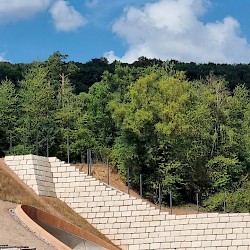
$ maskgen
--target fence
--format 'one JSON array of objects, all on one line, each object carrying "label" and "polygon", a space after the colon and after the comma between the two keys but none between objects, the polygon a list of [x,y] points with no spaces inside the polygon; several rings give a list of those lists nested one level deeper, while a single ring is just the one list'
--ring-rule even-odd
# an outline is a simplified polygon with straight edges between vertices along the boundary
[{"label": "fence", "polygon": [[[27,136],[23,136],[23,144],[22,149],[15,150],[13,143],[13,137],[10,133],[9,140],[9,148],[8,153],[11,155],[20,154],[24,154],[24,155],[28,153],[45,156],[47,157],[56,155],[50,155],[50,141],[48,137],[43,140],[44,145],[40,144],[38,134],[35,141],[35,148],[34,143],[31,149],[28,144],[28,140]],[[166,187],[162,186],[159,181],[159,184],[156,191],[156,188],[154,192],[157,195],[157,199],[153,202],[157,204],[161,210],[164,201],[166,205],[166,199],[164,199],[163,191],[166,197]],[[87,166],[87,174],[92,176],[92,172],[93,158],[92,160],[93,153],[91,149],[87,149],[86,152],[82,152],[82,156],[85,154],[87,157],[81,157],[81,163],[83,163],[83,158],[87,159],[86,160]],[[141,172],[138,177],[139,188],[138,192],[139,192],[141,198],[148,198],[144,193],[145,187],[144,189],[145,184],[143,182],[143,175]],[[65,161],[70,162],[70,139],[68,135],[65,141],[66,152]],[[110,178],[110,171],[111,171],[109,159],[107,157],[106,162],[106,181],[108,185],[112,185]],[[167,191],[168,199],[168,203],[170,214],[174,213],[173,212],[173,191]],[[127,167],[126,184],[127,182],[127,193],[130,194],[131,186],[131,182],[130,169],[131,168]],[[198,191],[195,195],[196,208],[196,212],[199,213],[201,206],[201,196]],[[226,192],[224,192],[223,205],[222,203],[223,210],[226,214],[227,210],[227,197]]]}]

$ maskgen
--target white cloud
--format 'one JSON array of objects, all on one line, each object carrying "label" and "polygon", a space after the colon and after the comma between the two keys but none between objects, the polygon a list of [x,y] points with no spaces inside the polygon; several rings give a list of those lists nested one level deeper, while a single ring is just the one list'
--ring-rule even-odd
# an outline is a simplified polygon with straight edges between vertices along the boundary
[{"label": "white cloud", "polygon": [[88,8],[95,8],[99,6],[100,4],[100,0],[86,0],[86,3],[85,3]]},{"label": "white cloud", "polygon": [[8,61],[5,57],[5,53],[0,53],[0,62],[7,62]]},{"label": "white cloud", "polygon": [[42,11],[46,10],[54,0],[1,0],[0,7],[0,23],[4,23],[21,19],[27,19],[39,12]]},{"label": "white cloud", "polygon": [[84,16],[83,17],[80,13],[75,10],[73,6],[70,6],[68,2],[63,0],[59,0],[54,4],[50,10],[50,12],[54,21],[55,26],[58,31],[63,31],[67,32],[69,31],[73,31],[86,24],[88,22],[87,21]]},{"label": "white cloud", "polygon": [[113,31],[128,43],[128,51],[119,59],[115,54],[115,52],[111,51],[105,54],[109,61],[116,59],[128,62],[132,62],[141,56],[145,56],[149,58],[159,58],[164,60],[171,59],[175,59],[180,61],[211,62],[240,63],[249,62],[250,58],[250,46],[245,38],[240,35],[240,25],[238,21],[232,17],[225,17],[223,20],[212,23],[204,23],[199,19],[207,10],[210,3],[206,0],[158,0],[157,2],[145,5],[142,9],[133,7],[127,8],[123,16],[116,21],[113,26]]}]

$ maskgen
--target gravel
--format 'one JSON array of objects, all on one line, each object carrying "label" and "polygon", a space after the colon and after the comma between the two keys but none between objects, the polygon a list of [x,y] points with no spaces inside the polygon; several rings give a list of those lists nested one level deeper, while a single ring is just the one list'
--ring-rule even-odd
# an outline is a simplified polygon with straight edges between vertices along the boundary
[{"label": "gravel", "polygon": [[36,250],[55,250],[55,248],[43,239],[38,235],[33,232],[25,225],[19,220],[14,211],[15,211],[16,204],[11,203],[0,200],[0,245],[17,246],[27,246],[30,248],[36,248]]}]

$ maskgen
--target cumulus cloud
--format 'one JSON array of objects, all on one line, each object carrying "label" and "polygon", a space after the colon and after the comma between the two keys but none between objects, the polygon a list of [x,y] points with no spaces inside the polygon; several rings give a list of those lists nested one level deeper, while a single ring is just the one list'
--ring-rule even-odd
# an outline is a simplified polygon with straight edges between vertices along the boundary
[{"label": "cumulus cloud", "polygon": [[1,0],[0,7],[0,23],[6,23],[6,22],[18,20],[23,19],[27,19],[39,12],[42,11],[46,10],[54,0]]},{"label": "cumulus cloud", "polygon": [[105,55],[110,62],[115,59],[128,62],[132,62],[141,56],[145,56],[149,58],[159,58],[164,60],[171,59],[182,61],[230,63],[250,62],[250,46],[245,38],[241,36],[240,25],[237,20],[230,16],[212,23],[206,23],[201,21],[202,15],[208,10],[209,0],[159,0],[154,3],[147,4],[142,8],[130,7],[126,9],[123,16],[116,20],[113,26],[113,32],[122,38],[128,45],[128,51],[120,58],[116,56],[114,51],[107,52]]},{"label": "cumulus cloud", "polygon": [[73,6],[69,5],[68,1],[60,0],[54,4],[50,10],[50,12],[54,21],[55,26],[58,31],[63,31],[67,32],[69,31],[73,31],[83,26],[87,23],[87,21],[84,16],[83,16],[78,12],[75,10]]}]

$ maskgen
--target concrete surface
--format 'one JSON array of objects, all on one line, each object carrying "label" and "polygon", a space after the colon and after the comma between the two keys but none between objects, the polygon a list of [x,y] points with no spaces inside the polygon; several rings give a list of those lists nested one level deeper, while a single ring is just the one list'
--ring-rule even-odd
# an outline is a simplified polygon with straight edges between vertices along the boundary
[{"label": "concrete surface", "polygon": [[15,220],[11,215],[9,211],[9,209],[14,209],[18,205],[8,202],[7,202],[0,200],[0,244],[2,245],[17,246],[21,246],[36,247],[37,250],[55,250],[55,248],[54,247],[47,244],[40,239],[30,231]]}]

